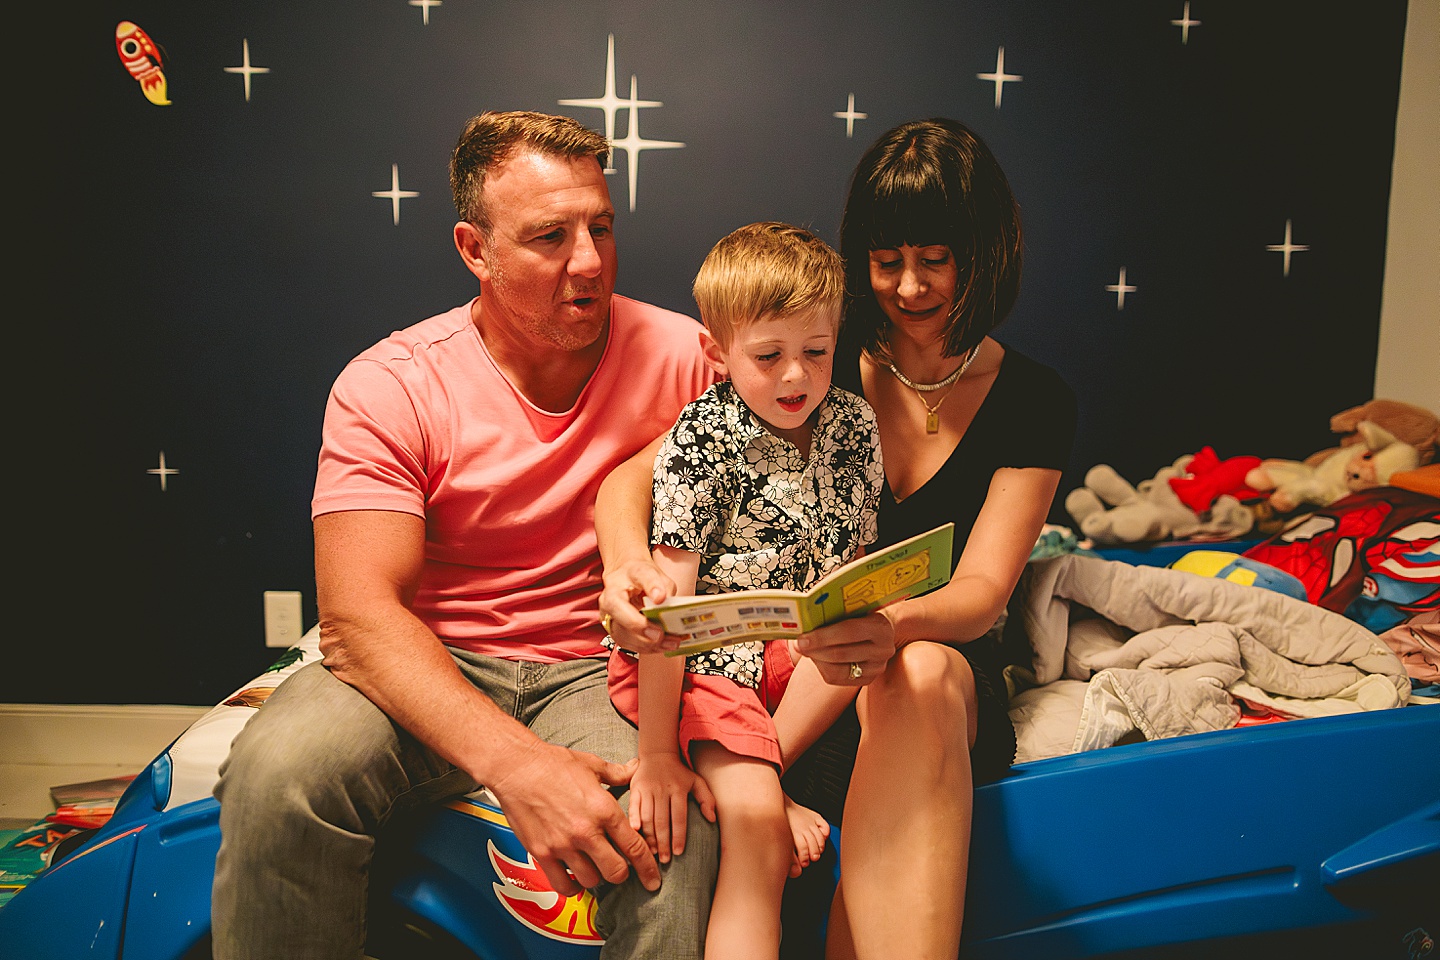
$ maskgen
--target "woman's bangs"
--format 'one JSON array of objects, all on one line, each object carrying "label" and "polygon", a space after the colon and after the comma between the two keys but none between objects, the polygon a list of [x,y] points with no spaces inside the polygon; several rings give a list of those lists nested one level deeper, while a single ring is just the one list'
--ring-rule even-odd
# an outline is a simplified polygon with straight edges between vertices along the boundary
[{"label": "woman's bangs", "polygon": [[949,221],[944,190],[934,183],[908,183],[892,181],[880,185],[872,204],[869,241],[869,249],[896,249],[902,246],[952,245],[953,226]]}]

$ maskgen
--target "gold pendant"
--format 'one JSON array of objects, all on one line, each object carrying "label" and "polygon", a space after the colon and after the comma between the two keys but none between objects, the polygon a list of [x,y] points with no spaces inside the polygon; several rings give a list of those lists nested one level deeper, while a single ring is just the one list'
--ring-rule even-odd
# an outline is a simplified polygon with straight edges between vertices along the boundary
[{"label": "gold pendant", "polygon": [[927,434],[936,434],[939,430],[939,420],[937,411],[928,411],[927,413],[925,429]]}]

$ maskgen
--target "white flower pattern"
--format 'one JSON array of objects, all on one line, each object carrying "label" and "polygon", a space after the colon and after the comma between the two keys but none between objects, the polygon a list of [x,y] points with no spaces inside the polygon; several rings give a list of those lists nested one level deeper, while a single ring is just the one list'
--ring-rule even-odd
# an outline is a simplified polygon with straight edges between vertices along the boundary
[{"label": "white flower pattern", "polygon": [[[872,408],[860,397],[833,386],[820,406],[809,457],[803,461],[796,446],[769,433],[750,412],[729,382],[720,382],[687,407],[663,441],[656,459],[651,540],[701,555],[696,592],[714,594],[755,588],[803,589],[824,574],[851,559],[877,538],[877,511],[884,477],[876,422]],[[763,644],[753,643],[724,647],[686,658],[689,672],[726,676],[753,689],[759,686],[763,664]]]}]

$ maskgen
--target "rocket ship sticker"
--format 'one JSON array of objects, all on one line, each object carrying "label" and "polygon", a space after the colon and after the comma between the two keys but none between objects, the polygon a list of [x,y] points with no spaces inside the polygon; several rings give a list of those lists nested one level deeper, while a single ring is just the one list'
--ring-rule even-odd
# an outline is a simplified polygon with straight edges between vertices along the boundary
[{"label": "rocket ship sticker", "polygon": [[122,63],[129,72],[139,83],[145,97],[153,104],[163,106],[172,103],[167,97],[166,79],[161,69],[162,63],[158,48],[145,31],[131,21],[122,21],[116,27],[115,38],[117,52]]}]

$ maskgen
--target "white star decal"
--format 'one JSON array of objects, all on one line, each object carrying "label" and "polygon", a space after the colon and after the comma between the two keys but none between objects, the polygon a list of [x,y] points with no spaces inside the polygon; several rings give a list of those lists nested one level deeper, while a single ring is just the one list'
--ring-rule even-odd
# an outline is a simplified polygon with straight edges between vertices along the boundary
[{"label": "white star decal", "polygon": [[1182,31],[1182,45],[1188,45],[1188,35],[1191,26],[1196,26],[1201,25],[1201,21],[1191,19],[1190,14],[1190,4],[1189,0],[1185,0],[1183,11],[1181,19],[1169,21],[1172,25],[1181,27]]},{"label": "white star decal", "polygon": [[[638,132],[640,108],[663,107],[663,101],[639,101],[637,92],[638,80],[632,73],[629,99],[620,99],[616,94],[614,54],[614,37],[612,33],[608,39],[605,91],[600,98],[564,99],[557,101],[561,105],[587,107],[601,109],[605,115],[605,134],[612,146],[612,164],[614,150],[625,150],[628,160],[629,208],[632,213],[636,208],[639,153],[646,149],[672,149],[684,147],[683,142],[646,140]],[[628,110],[628,132],[624,138],[616,139],[615,134],[616,117],[621,109]],[[615,172],[613,165],[605,170],[606,174]]]},{"label": "white star decal", "polygon": [[166,458],[163,449],[159,454],[158,468],[147,469],[146,473],[158,476],[160,481],[160,488],[162,492],[166,492],[167,488],[167,480],[168,476],[175,475],[179,473],[178,469],[168,468],[166,464]]},{"label": "white star decal", "polygon": [[225,72],[236,73],[243,75],[244,89],[245,102],[250,102],[251,86],[251,78],[253,74],[261,74],[270,72],[269,68],[251,66],[250,55],[248,47],[248,38],[244,38],[242,42],[243,57],[241,66],[223,68]]},{"label": "white star decal", "polygon": [[397,226],[400,222],[400,201],[404,199],[419,197],[419,192],[401,190],[397,164],[392,164],[392,177],[391,186],[388,191],[372,191],[372,197],[388,199],[392,202],[393,223]]},{"label": "white star decal", "polygon": [[995,73],[982,73],[975,75],[980,79],[995,82],[995,92],[994,105],[997,110],[1001,107],[1003,88],[1004,82],[1019,82],[1024,78],[1020,75],[1007,74],[1004,67],[1005,55],[1005,47],[1001,45],[998,49]]},{"label": "white star decal", "polygon": [[1123,265],[1119,271],[1119,278],[1116,284],[1108,285],[1104,288],[1109,292],[1113,292],[1117,294],[1117,310],[1123,310],[1126,294],[1136,292],[1137,288],[1132,285],[1128,285],[1126,281],[1126,269]]},{"label": "white star decal", "polygon": [[408,0],[409,5],[422,8],[422,17],[423,25],[428,25],[430,8],[434,6],[442,5],[442,0]]},{"label": "white star decal", "polygon": [[833,113],[833,117],[846,120],[846,133],[847,139],[851,139],[853,134],[854,120],[859,120],[868,119],[868,113],[860,113],[855,111],[855,98],[853,92],[848,95],[848,103],[845,111]]},{"label": "white star decal", "polygon": [[646,104],[637,100],[637,78],[632,74],[629,100],[625,102],[630,109],[627,135],[623,138],[612,141],[613,148],[626,151],[629,194],[629,209],[632,213],[636,209],[639,157],[642,150],[649,149],[670,149],[681,148],[686,145],[682,142],[647,140],[641,137],[638,130],[639,122],[639,113],[636,107]]},{"label": "white star decal", "polygon": [[[608,36],[605,87],[604,93],[600,98],[562,99],[557,102],[562,105],[596,108],[603,110],[605,119],[605,138],[613,143],[614,138],[616,114],[623,107],[656,107],[664,105],[659,102],[650,101],[622,100],[616,94],[614,63],[614,37],[612,33]],[[613,165],[605,169],[606,174],[617,172]]]},{"label": "white star decal", "polygon": [[1308,245],[1299,245],[1292,243],[1292,221],[1287,219],[1285,225],[1284,241],[1280,244],[1267,245],[1265,250],[1273,252],[1281,252],[1283,256],[1283,276],[1288,277],[1291,263],[1291,256],[1293,252],[1306,251],[1310,249]]}]

